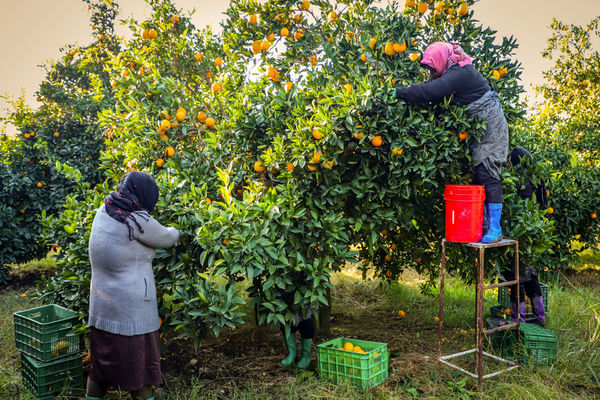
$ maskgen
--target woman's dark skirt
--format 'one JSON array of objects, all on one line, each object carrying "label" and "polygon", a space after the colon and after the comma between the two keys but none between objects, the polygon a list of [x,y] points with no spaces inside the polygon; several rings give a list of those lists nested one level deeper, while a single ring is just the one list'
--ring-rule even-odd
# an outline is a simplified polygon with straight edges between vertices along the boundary
[{"label": "woman's dark skirt", "polygon": [[128,391],[137,390],[146,385],[156,386],[162,384],[160,362],[159,336],[158,331],[145,334],[132,336],[125,336],[111,333],[91,327],[90,344],[91,366],[89,376],[91,380],[111,390],[117,390]]}]

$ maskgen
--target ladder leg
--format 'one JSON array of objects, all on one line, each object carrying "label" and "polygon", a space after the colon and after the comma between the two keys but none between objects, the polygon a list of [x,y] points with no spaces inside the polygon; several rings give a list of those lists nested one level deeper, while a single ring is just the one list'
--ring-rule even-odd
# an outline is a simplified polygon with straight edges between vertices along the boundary
[{"label": "ladder leg", "polygon": [[479,248],[479,259],[477,275],[476,308],[476,345],[477,349],[476,353],[477,365],[477,370],[479,391],[482,392],[483,374],[483,322],[484,288],[484,248]]},{"label": "ladder leg", "polygon": [[441,259],[440,287],[439,319],[438,332],[438,369],[439,371],[440,364],[439,359],[442,355],[442,341],[443,319],[444,297],[445,271],[446,258],[445,249],[446,249],[445,244],[446,244],[445,239],[442,240]]}]

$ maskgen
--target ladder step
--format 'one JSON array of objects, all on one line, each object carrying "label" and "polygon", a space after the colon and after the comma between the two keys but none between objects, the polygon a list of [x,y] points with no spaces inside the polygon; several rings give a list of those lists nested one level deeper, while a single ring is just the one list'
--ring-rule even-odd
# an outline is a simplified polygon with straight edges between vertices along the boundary
[{"label": "ladder step", "polygon": [[484,330],[483,332],[485,335],[496,332],[513,328],[516,328],[518,325],[519,324],[515,322],[515,323],[508,324],[506,325],[500,326],[490,329]]}]

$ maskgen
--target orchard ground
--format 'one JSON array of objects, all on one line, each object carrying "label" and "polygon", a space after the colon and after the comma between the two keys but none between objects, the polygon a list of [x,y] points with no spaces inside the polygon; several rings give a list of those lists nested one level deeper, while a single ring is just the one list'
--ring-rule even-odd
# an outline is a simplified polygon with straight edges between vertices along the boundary
[{"label": "orchard ground", "polygon": [[[389,362],[389,380],[369,391],[359,390],[347,385],[333,385],[319,379],[315,371],[316,351],[313,351],[313,364],[309,372],[285,371],[278,366],[285,350],[278,329],[255,325],[251,309],[245,324],[234,330],[225,330],[218,337],[208,336],[195,351],[190,340],[179,339],[166,329],[164,334],[163,363],[164,386],[158,391],[163,399],[295,399],[318,398],[343,399],[476,398],[476,381],[443,367],[438,378],[435,360],[437,349],[437,323],[433,321],[438,312],[438,297],[421,294],[418,287],[422,277],[411,271],[404,272],[398,284],[389,285],[378,279],[362,280],[359,271],[349,264],[343,271],[334,275],[332,295],[332,331],[329,337],[317,336],[316,344],[338,337],[355,338],[387,343],[391,356]],[[492,378],[484,383],[484,397],[508,399],[542,398],[547,399],[598,399],[600,371],[598,367],[600,356],[600,257],[588,251],[581,255],[579,265],[550,281],[548,326],[558,337],[558,360],[554,365],[518,370]],[[2,291],[2,316],[0,324],[0,337],[5,344],[0,352],[0,398],[31,398],[22,390],[18,352],[14,346],[12,312],[37,306],[38,301],[21,295],[32,290],[33,281],[36,275],[52,269],[51,258],[39,263],[31,263],[16,269],[22,283]],[[452,278],[447,287],[445,314],[444,353],[459,351],[474,346],[474,288]],[[496,302],[495,293],[486,293],[486,313]],[[126,399],[128,395],[112,392],[107,399]],[[406,311],[404,319],[397,316],[398,310]]]}]

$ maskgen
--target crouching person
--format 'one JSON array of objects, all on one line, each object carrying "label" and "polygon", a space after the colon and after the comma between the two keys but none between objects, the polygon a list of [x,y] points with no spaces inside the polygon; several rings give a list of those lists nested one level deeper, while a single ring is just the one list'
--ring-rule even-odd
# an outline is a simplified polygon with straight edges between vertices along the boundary
[{"label": "crouching person", "polygon": [[160,327],[152,262],[155,256],[155,249],[173,246],[179,238],[179,230],[163,226],[149,215],[158,201],[158,185],[148,173],[133,171],[123,177],[115,192],[106,197],[104,205],[98,209],[93,222],[89,242],[89,253],[92,272],[89,313],[91,366],[87,384],[86,400],[102,399],[107,390],[115,389],[129,391],[133,399],[153,399],[153,387],[162,383],[161,375],[158,331]]}]

